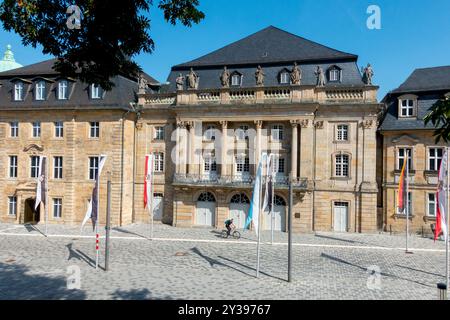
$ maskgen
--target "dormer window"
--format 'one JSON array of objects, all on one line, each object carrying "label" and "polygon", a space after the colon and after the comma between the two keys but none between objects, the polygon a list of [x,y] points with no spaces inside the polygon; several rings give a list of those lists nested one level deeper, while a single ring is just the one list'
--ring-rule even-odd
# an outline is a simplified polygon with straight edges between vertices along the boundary
[{"label": "dormer window", "polygon": [[40,81],[36,83],[35,92],[36,101],[37,100],[45,100],[46,90],[45,90],[46,88],[45,81]]},{"label": "dormer window", "polygon": [[67,100],[68,98],[68,81],[66,80],[61,80],[58,84],[58,99],[61,100]]},{"label": "dormer window", "polygon": [[232,73],[231,78],[231,86],[241,86],[242,84],[243,75],[236,71]]},{"label": "dormer window", "polygon": [[16,82],[14,86],[14,100],[17,101],[22,101],[23,99],[23,90],[24,86],[22,82]]},{"label": "dormer window", "polygon": [[415,117],[416,115],[417,97],[412,95],[404,95],[406,96],[399,97],[399,117],[406,118],[411,117]]},{"label": "dormer window", "polygon": [[92,84],[91,87],[91,99],[101,99],[102,91],[100,86],[96,84]]},{"label": "dormer window", "polygon": [[333,66],[328,69],[328,78],[329,82],[337,82],[341,81],[342,71],[339,67],[335,66]]},{"label": "dormer window", "polygon": [[280,84],[289,84],[290,82],[290,73],[286,71],[284,71],[280,73]]}]

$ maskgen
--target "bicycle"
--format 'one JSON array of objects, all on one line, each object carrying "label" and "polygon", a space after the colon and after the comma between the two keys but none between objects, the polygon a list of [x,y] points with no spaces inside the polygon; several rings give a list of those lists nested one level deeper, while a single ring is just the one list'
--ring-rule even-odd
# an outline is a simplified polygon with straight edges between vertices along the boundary
[{"label": "bicycle", "polygon": [[226,239],[230,237],[230,236],[234,238],[235,239],[240,239],[241,235],[239,231],[236,230],[232,231],[230,235],[228,234],[228,230],[224,229],[226,230],[223,230],[221,234],[222,238],[224,238]]}]

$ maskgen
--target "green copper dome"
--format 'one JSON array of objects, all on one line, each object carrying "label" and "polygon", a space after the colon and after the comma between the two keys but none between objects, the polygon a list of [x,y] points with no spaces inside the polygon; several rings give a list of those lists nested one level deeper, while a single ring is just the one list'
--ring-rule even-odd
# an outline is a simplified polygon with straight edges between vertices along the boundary
[{"label": "green copper dome", "polygon": [[4,56],[2,60],[0,60],[0,72],[2,72],[18,68],[23,67],[20,64],[15,62],[14,55],[12,51],[11,50],[11,45],[7,45],[6,50],[4,54]]}]

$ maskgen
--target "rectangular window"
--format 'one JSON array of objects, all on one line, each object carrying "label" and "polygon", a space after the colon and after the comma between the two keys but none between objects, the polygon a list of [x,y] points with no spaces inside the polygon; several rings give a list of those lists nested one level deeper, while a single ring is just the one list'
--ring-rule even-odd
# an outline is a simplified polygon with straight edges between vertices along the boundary
[{"label": "rectangular window", "polygon": [[338,125],[337,128],[337,141],[348,141],[348,125]]},{"label": "rectangular window", "polygon": [[164,127],[160,126],[156,126],[158,127],[155,127],[155,134],[154,139],[157,140],[164,140],[165,136],[164,131]]},{"label": "rectangular window", "polygon": [[39,174],[39,160],[40,160],[39,156],[31,156],[31,172],[30,174],[31,178],[37,178]]},{"label": "rectangular window", "polygon": [[62,121],[59,121],[54,123],[55,129],[55,137],[60,138],[62,138],[64,133],[64,125]]},{"label": "rectangular window", "polygon": [[400,148],[398,149],[397,164],[397,170],[402,170],[404,163],[405,159],[408,158],[408,164],[409,170],[412,170],[412,149],[410,148]]},{"label": "rectangular window", "polygon": [[37,83],[35,89],[36,96],[36,100],[45,100],[45,82],[43,81],[41,81]]},{"label": "rectangular window", "polygon": [[90,137],[93,138],[99,138],[100,129],[99,126],[99,122],[90,122]]},{"label": "rectangular window", "polygon": [[19,82],[14,85],[14,100],[17,101],[22,101],[23,99],[23,83],[21,82]]},{"label": "rectangular window", "polygon": [[53,158],[54,164],[54,179],[62,179],[63,177],[63,157],[59,156]]},{"label": "rectangular window", "polygon": [[283,158],[277,158],[275,164],[275,173],[280,174],[284,174],[285,172],[285,159]]},{"label": "rectangular window", "polygon": [[16,156],[9,156],[9,177],[12,178],[17,178],[18,164],[18,157]]},{"label": "rectangular window", "polygon": [[335,167],[335,176],[338,177],[348,177],[349,175],[349,156],[344,154],[340,154],[342,155],[336,155],[335,162],[336,160]]},{"label": "rectangular window", "polygon": [[234,86],[240,86],[241,84],[241,76],[239,75],[233,75],[231,79],[232,79],[232,81],[231,85]]},{"label": "rectangular window", "polygon": [[164,154],[162,153],[154,153],[154,168],[155,172],[164,172]]},{"label": "rectangular window", "polygon": [[[409,211],[408,209],[409,215],[410,216],[411,216],[413,211],[412,208],[412,193],[410,192],[408,192],[408,205]],[[406,215],[406,207],[405,210],[403,212],[399,212],[398,209],[398,205],[397,207],[397,214],[402,214]]]},{"label": "rectangular window", "polygon": [[60,198],[54,198],[53,201],[53,217],[56,218],[61,218],[62,216],[62,199]]},{"label": "rectangular window", "polygon": [[19,123],[16,121],[12,121],[14,122],[10,122],[10,137],[14,137],[12,138],[18,137],[19,133]]},{"label": "rectangular window", "polygon": [[61,100],[67,100],[68,98],[68,82],[65,80],[63,80],[59,82],[58,87],[58,99]]},{"label": "rectangular window", "polygon": [[89,178],[90,180],[94,180],[97,178],[99,162],[99,157],[89,157]]},{"label": "rectangular window", "polygon": [[8,198],[8,208],[9,206],[8,214],[12,216],[15,216],[17,213],[17,197],[13,196],[9,197]]},{"label": "rectangular window", "polygon": [[37,138],[41,136],[41,123],[39,122],[33,122],[32,125],[32,136],[35,138]]},{"label": "rectangular window", "polygon": [[340,71],[336,69],[333,69],[329,71],[329,75],[330,81],[339,81],[340,79]]},{"label": "rectangular window", "polygon": [[101,99],[101,89],[99,85],[93,84],[91,86],[91,98],[94,99]]},{"label": "rectangular window", "polygon": [[246,158],[240,157],[236,159],[236,172],[239,173],[247,173],[250,171],[249,158]]},{"label": "rectangular window", "polygon": [[438,171],[440,167],[442,161],[444,150],[443,148],[429,148],[428,157],[428,170],[433,171]]},{"label": "rectangular window", "polygon": [[284,137],[283,126],[281,125],[273,125],[271,134],[272,136],[272,140],[277,141],[282,141]]},{"label": "rectangular window", "polygon": [[436,217],[437,208],[436,199],[436,194],[434,193],[429,193],[428,196],[428,210],[427,215],[431,217]]},{"label": "rectangular window", "polygon": [[216,129],[215,126],[211,125],[208,125],[204,134],[205,140],[208,141],[214,141],[216,137],[215,138],[216,133]]},{"label": "rectangular window", "polygon": [[206,157],[204,161],[204,172],[207,173],[213,173],[217,172],[217,168],[216,159],[213,157]]},{"label": "rectangular window", "polygon": [[246,125],[241,125],[237,130],[237,135],[236,135],[238,140],[247,140],[248,138],[248,133],[249,127]]},{"label": "rectangular window", "polygon": [[408,99],[404,100],[401,100],[401,116],[404,117],[412,117],[414,114],[414,100]]},{"label": "rectangular window", "polygon": [[288,84],[290,81],[290,74],[286,72],[282,72],[284,73],[281,73],[280,78],[280,83],[283,84]]}]

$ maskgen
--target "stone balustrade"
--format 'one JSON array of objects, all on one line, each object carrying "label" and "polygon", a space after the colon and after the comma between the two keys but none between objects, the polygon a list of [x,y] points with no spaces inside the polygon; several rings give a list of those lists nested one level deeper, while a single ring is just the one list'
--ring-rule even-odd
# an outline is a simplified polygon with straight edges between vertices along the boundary
[{"label": "stone balustrade", "polygon": [[242,103],[247,104],[270,103],[276,102],[279,103],[339,103],[377,103],[377,98],[376,96],[378,87],[374,86],[354,87],[326,87],[304,86],[293,86],[289,87],[265,87],[243,88],[229,88],[202,90],[190,90],[178,91],[177,93],[151,94],[139,95],[139,104],[148,106],[155,105],[190,105],[213,104],[237,104]]}]

